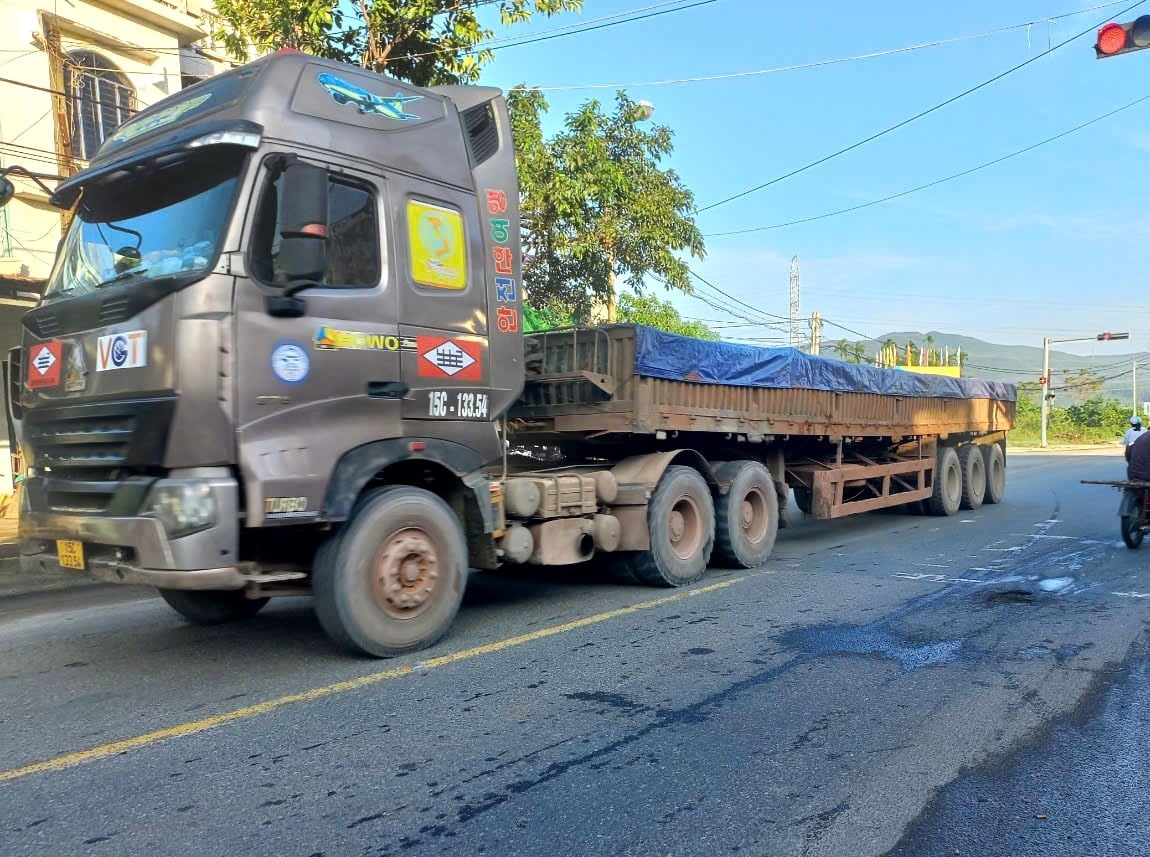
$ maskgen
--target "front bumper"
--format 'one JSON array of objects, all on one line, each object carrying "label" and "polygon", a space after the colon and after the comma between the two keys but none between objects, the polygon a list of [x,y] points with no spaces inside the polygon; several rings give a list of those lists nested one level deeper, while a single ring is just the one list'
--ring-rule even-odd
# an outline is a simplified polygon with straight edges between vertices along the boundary
[{"label": "front bumper", "polygon": [[[171,570],[144,568],[114,561],[95,559],[88,561],[86,572],[77,572],[105,582],[153,586],[160,589],[181,590],[232,590],[244,588],[251,579],[246,565],[206,569],[184,570]],[[21,553],[21,570],[26,573],[62,572],[67,573],[73,570],[62,568],[53,553]]]},{"label": "front bumper", "polygon": [[85,571],[77,573],[116,583],[143,584],[168,589],[239,589],[245,586],[253,572],[250,564],[239,562],[238,486],[234,479],[213,474],[202,481],[212,489],[218,512],[214,526],[172,539],[158,518],[147,516],[113,516],[51,513],[29,509],[21,509],[20,530],[21,567],[25,572],[72,570],[60,567],[57,554],[57,540],[79,541],[83,546]]}]

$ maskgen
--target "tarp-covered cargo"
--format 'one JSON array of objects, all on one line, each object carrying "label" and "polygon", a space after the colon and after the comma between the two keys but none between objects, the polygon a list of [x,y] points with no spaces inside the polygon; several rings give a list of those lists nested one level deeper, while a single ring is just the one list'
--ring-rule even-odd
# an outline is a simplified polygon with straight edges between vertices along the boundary
[{"label": "tarp-covered cargo", "polygon": [[709,384],[875,394],[921,398],[980,398],[1012,402],[1017,400],[1016,385],[994,381],[925,375],[848,363],[838,360],[810,355],[793,348],[767,348],[741,344],[707,341],[673,334],[643,326],[636,326],[635,373],[647,377]]},{"label": "tarp-covered cargo", "polygon": [[634,325],[610,325],[605,327],[555,331],[525,337],[526,389],[511,413],[517,437],[523,441],[557,435],[652,434],[660,432],[731,432],[754,439],[770,436],[892,437],[994,433],[1012,429],[1016,410],[1015,385],[974,379],[959,379],[860,366],[804,354],[793,349],[769,349],[692,339]]}]

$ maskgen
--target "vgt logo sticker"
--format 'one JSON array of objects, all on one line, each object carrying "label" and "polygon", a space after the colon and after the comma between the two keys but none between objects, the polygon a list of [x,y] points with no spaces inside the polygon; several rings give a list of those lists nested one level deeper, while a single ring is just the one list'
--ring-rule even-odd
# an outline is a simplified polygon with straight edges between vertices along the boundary
[{"label": "vgt logo sticker", "polygon": [[140,330],[103,336],[97,340],[97,372],[143,367],[147,365],[147,331]]}]

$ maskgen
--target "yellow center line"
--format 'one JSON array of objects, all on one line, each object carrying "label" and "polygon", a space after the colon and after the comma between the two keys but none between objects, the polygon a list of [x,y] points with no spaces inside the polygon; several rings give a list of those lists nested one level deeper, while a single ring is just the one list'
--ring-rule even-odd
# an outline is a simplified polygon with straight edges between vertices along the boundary
[{"label": "yellow center line", "polygon": [[62,770],[173,739],[186,737],[232,723],[253,718],[290,705],[307,702],[360,689],[382,682],[438,668],[511,648],[685,599],[731,587],[759,574],[747,575],[601,613],[468,649],[428,659],[418,663],[379,671],[363,676],[272,699],[242,708],[183,723],[126,739],[105,744],[16,768],[0,771],[0,784],[36,774]]}]

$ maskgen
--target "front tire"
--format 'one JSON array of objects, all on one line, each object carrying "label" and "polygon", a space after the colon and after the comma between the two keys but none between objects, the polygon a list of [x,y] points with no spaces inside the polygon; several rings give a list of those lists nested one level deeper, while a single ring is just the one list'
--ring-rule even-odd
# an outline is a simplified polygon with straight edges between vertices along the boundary
[{"label": "front tire", "polygon": [[716,507],[716,540],[714,549],[717,559],[729,567],[755,568],[764,564],[771,554],[777,535],[779,520],[778,497],[770,472],[759,462],[746,460],[727,463],[718,468],[716,475],[721,480],[730,479],[730,487],[727,494],[719,498]]},{"label": "front tire", "polygon": [[315,610],[321,625],[335,645],[353,652],[378,657],[392,657],[424,649],[438,641],[450,627],[462,602],[468,574],[466,541],[457,516],[443,500],[426,490],[399,485],[379,492],[360,503],[341,533],[331,538],[316,554],[312,575]]},{"label": "front tire", "polygon": [[1129,550],[1137,550],[1141,545],[1144,538],[1144,533],[1139,524],[1139,518],[1127,515],[1121,517],[1121,533],[1123,541]]},{"label": "front tire", "polygon": [[159,594],[170,607],[191,623],[206,626],[222,624],[252,617],[268,604],[269,598],[248,599],[242,590],[203,591],[158,589]]},{"label": "front tire", "polygon": [[713,500],[708,484],[696,470],[688,466],[674,465],[667,468],[656,486],[647,509],[647,519],[651,545],[649,551],[634,554],[629,564],[636,577],[642,582],[650,586],[679,587],[696,582],[705,574],[715,540],[715,513]]}]

